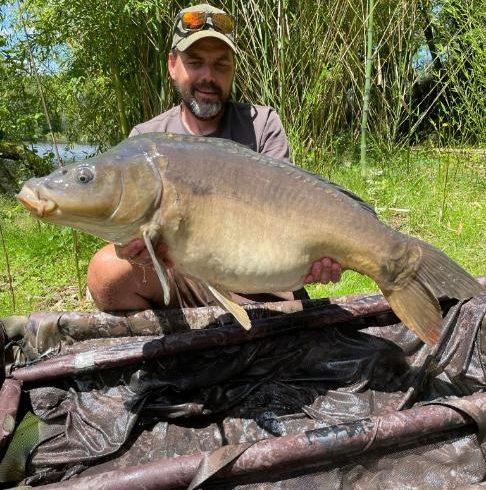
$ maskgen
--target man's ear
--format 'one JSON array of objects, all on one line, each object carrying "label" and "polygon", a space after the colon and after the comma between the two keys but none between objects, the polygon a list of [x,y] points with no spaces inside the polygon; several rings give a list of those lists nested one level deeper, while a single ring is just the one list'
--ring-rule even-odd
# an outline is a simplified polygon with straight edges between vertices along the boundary
[{"label": "man's ear", "polygon": [[175,77],[175,65],[177,57],[177,54],[172,53],[174,52],[169,52],[168,57],[168,70],[171,77],[173,80]]}]

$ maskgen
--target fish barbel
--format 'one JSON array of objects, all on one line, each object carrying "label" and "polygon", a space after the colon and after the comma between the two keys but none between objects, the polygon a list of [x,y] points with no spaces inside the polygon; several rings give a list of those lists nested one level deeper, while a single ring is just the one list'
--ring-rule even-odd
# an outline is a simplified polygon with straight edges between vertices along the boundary
[{"label": "fish barbel", "polygon": [[[313,261],[326,256],[345,267],[370,277],[377,283],[397,316],[426,343],[434,344],[441,334],[442,316],[437,297],[441,295],[462,299],[475,295],[482,289],[479,283],[441,251],[424,242],[394,230],[378,220],[372,208],[356,196],[318,176],[279,160],[260,154],[231,141],[213,138],[157,133],[146,133],[128,139],[103,154],[80,163],[55,170],[51,175],[27,181],[17,197],[33,214],[43,220],[80,229],[121,245],[143,235],[149,248],[159,239],[168,246],[168,258],[179,272],[205,283],[217,300],[247,328],[251,325],[245,310],[231,301],[228,292],[256,293],[299,289]],[[164,288],[167,302],[168,292],[164,270],[158,270]],[[160,267],[153,253],[154,265]]]}]

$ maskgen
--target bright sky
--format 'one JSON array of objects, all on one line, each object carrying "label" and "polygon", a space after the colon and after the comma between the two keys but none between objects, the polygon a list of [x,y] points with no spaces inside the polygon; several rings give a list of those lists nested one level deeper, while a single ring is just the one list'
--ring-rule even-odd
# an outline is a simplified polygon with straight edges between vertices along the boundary
[{"label": "bright sky", "polygon": [[0,35],[5,36],[9,36],[12,32],[11,28],[12,16],[12,12],[13,6],[10,4],[0,4]]},{"label": "bright sky", "polygon": [[[9,0],[5,3],[2,4],[2,0],[0,0],[0,36],[3,36],[7,38],[7,43],[6,48],[19,41],[25,41],[25,34],[22,28],[15,30],[13,24],[15,21],[17,4]],[[64,52],[62,48],[52,50],[54,54],[49,59],[42,61],[36,57],[36,67],[39,72],[52,74],[59,72],[60,68],[59,59],[65,59],[66,54]],[[2,49],[0,46],[0,56],[2,53]],[[30,35],[32,33],[28,31]]]}]

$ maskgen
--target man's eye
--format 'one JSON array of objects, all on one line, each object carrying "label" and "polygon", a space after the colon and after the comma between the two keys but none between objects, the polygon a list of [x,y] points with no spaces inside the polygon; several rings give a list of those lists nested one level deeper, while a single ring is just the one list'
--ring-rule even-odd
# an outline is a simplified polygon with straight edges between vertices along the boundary
[{"label": "man's eye", "polygon": [[231,69],[230,65],[226,64],[217,64],[216,66],[216,70],[222,73],[226,73],[227,72]]}]

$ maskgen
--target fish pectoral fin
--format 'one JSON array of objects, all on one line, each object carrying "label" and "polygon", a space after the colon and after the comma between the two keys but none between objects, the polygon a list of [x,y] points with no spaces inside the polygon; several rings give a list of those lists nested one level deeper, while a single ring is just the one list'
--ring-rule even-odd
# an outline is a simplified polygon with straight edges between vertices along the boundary
[{"label": "fish pectoral fin", "polygon": [[251,321],[246,311],[239,305],[230,299],[228,292],[219,288],[219,290],[207,284],[206,285],[217,301],[229,312],[230,312],[245,330],[249,330],[252,326]]},{"label": "fish pectoral fin", "polygon": [[147,229],[143,231],[143,238],[146,246],[151,258],[157,275],[161,284],[163,290],[164,300],[165,305],[168,305],[170,301],[170,290],[168,278],[166,271],[162,267],[155,253],[152,242],[152,235],[151,230]]}]

